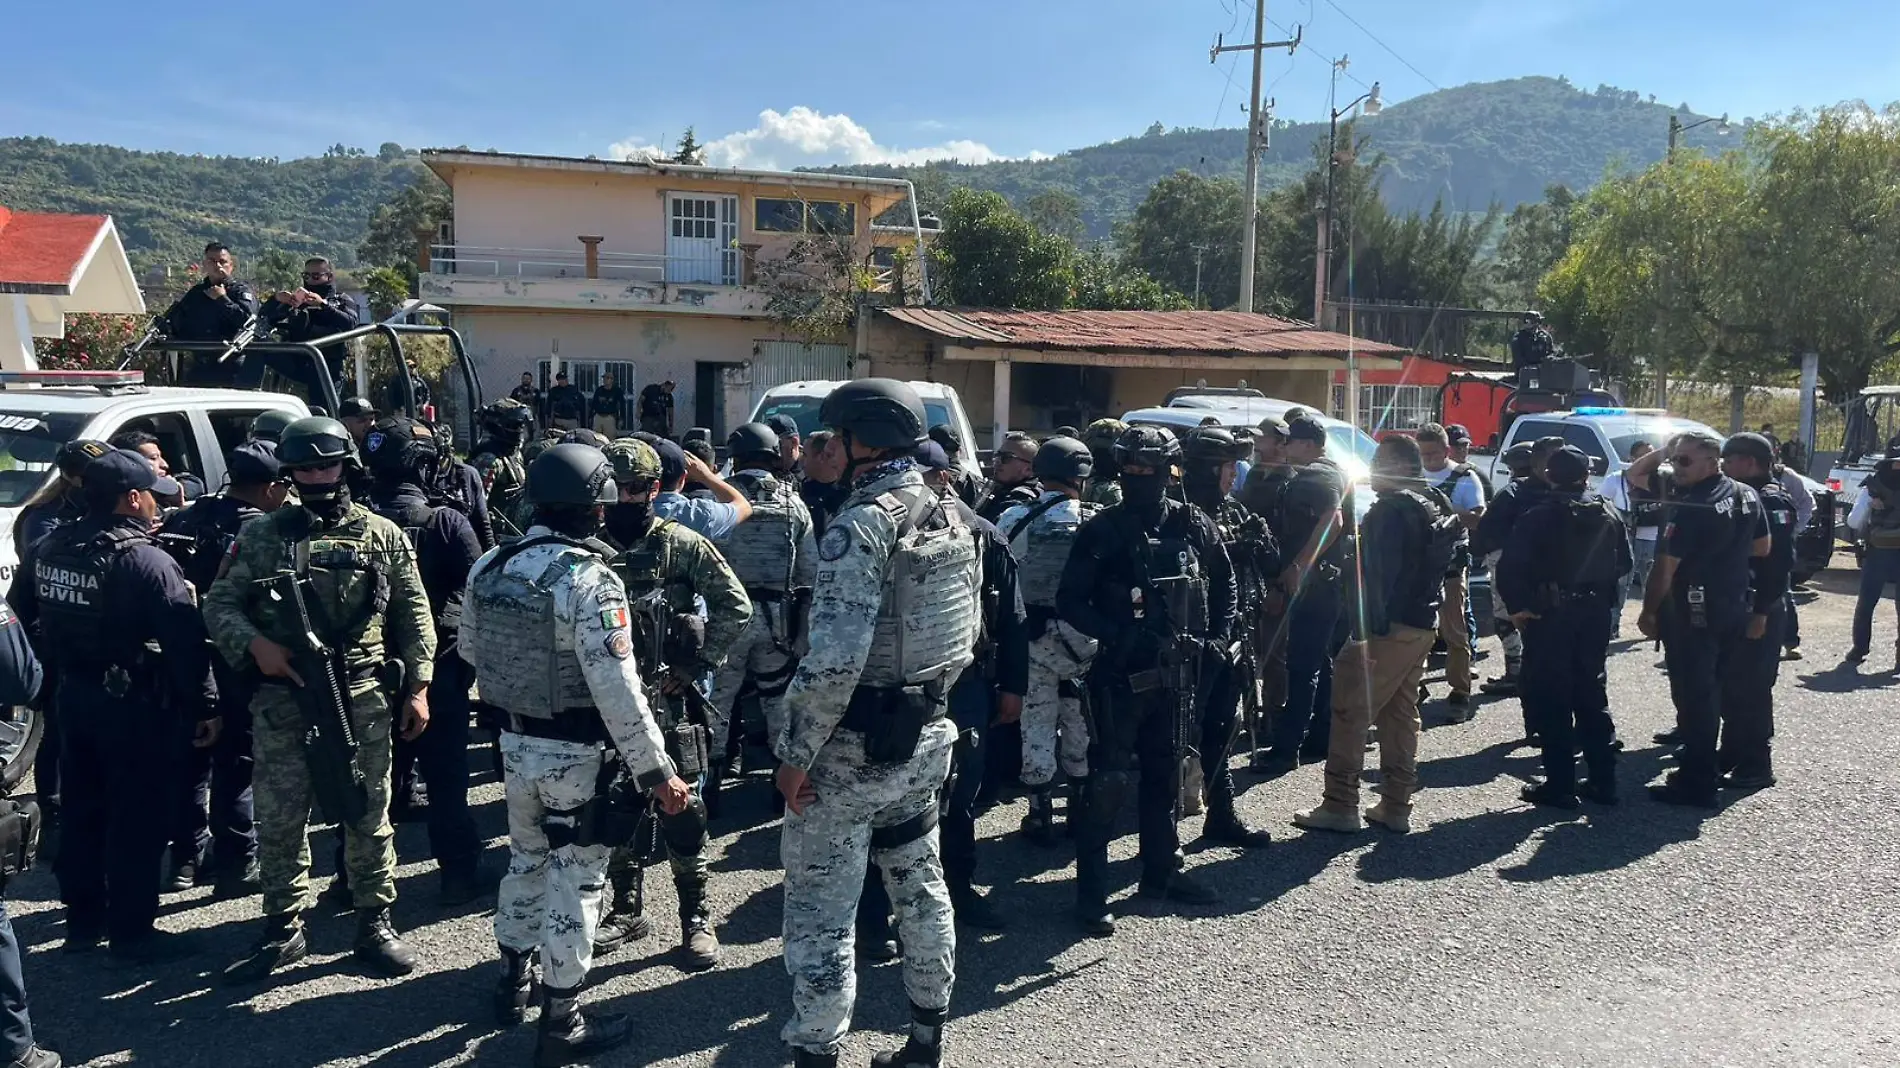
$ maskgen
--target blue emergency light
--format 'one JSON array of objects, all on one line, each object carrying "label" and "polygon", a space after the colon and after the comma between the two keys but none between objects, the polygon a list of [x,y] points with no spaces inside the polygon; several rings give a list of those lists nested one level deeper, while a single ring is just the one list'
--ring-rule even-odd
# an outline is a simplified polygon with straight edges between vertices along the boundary
[{"label": "blue emergency light", "polygon": [[1630,409],[1618,407],[1581,407],[1573,409],[1575,415],[1625,415],[1630,414]]}]

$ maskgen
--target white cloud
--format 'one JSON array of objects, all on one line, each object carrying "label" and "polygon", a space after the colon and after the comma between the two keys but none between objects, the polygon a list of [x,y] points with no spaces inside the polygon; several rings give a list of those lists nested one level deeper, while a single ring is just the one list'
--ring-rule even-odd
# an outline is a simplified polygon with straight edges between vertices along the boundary
[{"label": "white cloud", "polygon": [[[982,142],[964,139],[949,140],[926,146],[905,148],[880,144],[870,131],[843,113],[827,115],[807,107],[797,106],[783,113],[770,109],[761,112],[756,126],[705,142],[705,161],[711,166],[774,169],[859,163],[913,165],[939,160],[954,160],[971,165],[1013,158],[997,152]],[[616,159],[644,159],[667,155],[672,147],[651,144],[642,138],[635,137],[612,144],[609,151]],[[1036,160],[1052,158],[1047,153],[1032,151],[1026,158]]]}]

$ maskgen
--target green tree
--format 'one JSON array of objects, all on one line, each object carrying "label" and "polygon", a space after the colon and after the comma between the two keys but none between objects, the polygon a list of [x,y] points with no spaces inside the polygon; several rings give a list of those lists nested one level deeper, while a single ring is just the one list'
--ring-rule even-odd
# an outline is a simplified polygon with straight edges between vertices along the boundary
[{"label": "green tree", "polygon": [[689,165],[704,165],[704,147],[696,138],[694,127],[688,126],[676,147],[672,162]]},{"label": "green tree", "polygon": [[1245,197],[1238,182],[1224,178],[1206,178],[1184,169],[1157,182],[1117,236],[1128,263],[1178,293],[1193,294],[1198,290],[1203,307],[1222,308],[1234,306],[1239,294],[1239,243]]},{"label": "green tree", "polygon": [[388,318],[405,301],[411,298],[413,292],[411,280],[399,269],[388,267],[377,267],[364,272],[361,277],[361,284],[370,307],[372,319],[378,321]]},{"label": "green tree", "polygon": [[1060,237],[1074,245],[1080,246],[1086,235],[1080,198],[1065,190],[1049,189],[1035,194],[1022,205],[1021,215],[1045,233]]},{"label": "green tree", "polygon": [[254,258],[245,269],[251,283],[260,295],[267,296],[280,290],[300,288],[301,282],[301,272],[304,258],[283,249],[274,247],[266,249]]},{"label": "green tree", "polygon": [[944,302],[978,306],[1047,310],[1067,307],[1074,288],[1074,246],[1060,238],[1043,232],[1014,211],[1000,194],[959,189],[950,193],[943,207],[943,230],[930,249],[936,260],[937,299]]},{"label": "green tree", "polygon": [[117,367],[125,350],[142,336],[152,317],[148,315],[118,315],[76,313],[65,315],[64,336],[59,338],[34,338],[35,356],[41,368],[48,370],[105,370]]},{"label": "green tree", "polygon": [[1517,205],[1505,220],[1503,235],[1497,251],[1497,279],[1501,298],[1514,305],[1527,306],[1536,298],[1538,286],[1563,257],[1571,242],[1573,230],[1572,215],[1579,197],[1564,184],[1557,183],[1547,187],[1542,201]]},{"label": "green tree", "polygon": [[392,267],[404,273],[412,284],[417,276],[417,231],[432,230],[453,216],[453,203],[448,187],[431,172],[421,171],[413,182],[376,209],[370,220],[367,233],[355,252],[360,262],[371,267]]},{"label": "green tree", "polygon": [[1074,308],[1100,310],[1186,310],[1193,307],[1188,298],[1164,285],[1140,269],[1112,255],[1104,245],[1096,244],[1078,253],[1074,262],[1076,284],[1072,304]]},{"label": "green tree", "polygon": [[391,142],[385,142],[379,148],[377,156],[378,160],[385,163],[392,163],[402,160],[406,154],[405,149],[399,143]]}]

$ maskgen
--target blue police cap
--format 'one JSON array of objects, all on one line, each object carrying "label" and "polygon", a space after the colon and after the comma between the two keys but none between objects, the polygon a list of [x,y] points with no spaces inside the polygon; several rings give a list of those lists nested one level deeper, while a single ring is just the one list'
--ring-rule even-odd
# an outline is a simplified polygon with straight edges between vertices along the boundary
[{"label": "blue police cap", "polygon": [[1590,470],[1589,458],[1578,448],[1566,445],[1552,453],[1546,461],[1545,474],[1552,487],[1569,488],[1581,486],[1587,483]]},{"label": "blue police cap", "polygon": [[275,443],[262,440],[252,440],[240,444],[229,451],[225,457],[225,464],[231,483],[235,485],[258,485],[277,481],[283,477],[281,465],[277,458]]},{"label": "blue police cap", "polygon": [[683,478],[686,468],[685,453],[679,444],[669,439],[661,438],[652,445],[659,454],[661,465],[662,484],[671,484]]},{"label": "blue police cap", "polygon": [[98,505],[109,505],[127,493],[136,490],[146,490],[157,496],[179,496],[183,492],[178,482],[168,477],[159,475],[150,460],[140,453],[122,449],[113,449],[90,461],[82,473],[82,485],[89,502]]}]

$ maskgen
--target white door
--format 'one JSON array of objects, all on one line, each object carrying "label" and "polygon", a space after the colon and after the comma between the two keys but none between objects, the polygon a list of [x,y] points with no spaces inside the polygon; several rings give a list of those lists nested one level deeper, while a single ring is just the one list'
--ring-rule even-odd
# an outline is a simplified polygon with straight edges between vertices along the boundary
[{"label": "white door", "polygon": [[738,285],[737,215],[739,198],[730,196],[673,193],[668,195],[668,230],[665,280],[670,283]]}]

